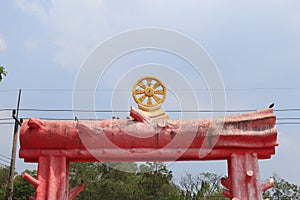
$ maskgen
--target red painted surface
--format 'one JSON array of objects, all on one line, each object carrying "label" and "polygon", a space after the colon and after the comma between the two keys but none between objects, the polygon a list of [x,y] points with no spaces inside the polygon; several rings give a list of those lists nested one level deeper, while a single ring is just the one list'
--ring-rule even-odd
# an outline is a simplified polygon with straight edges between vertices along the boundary
[{"label": "red painted surface", "polygon": [[[221,181],[227,189],[223,193],[230,198],[237,198],[245,200],[261,199],[262,191],[270,187],[273,183],[267,182],[260,183],[259,176],[258,159],[268,159],[274,154],[277,143],[276,118],[271,108],[260,111],[229,116],[224,119],[212,120],[208,119],[174,120],[161,121],[150,123],[128,120],[79,121],[44,121],[37,119],[31,119],[23,123],[20,134],[20,142],[21,148],[19,154],[26,162],[39,162],[37,181],[28,175],[23,177],[36,187],[36,199],[72,199],[85,187],[81,185],[69,192],[68,187],[68,180],[69,162],[108,161],[156,161],[209,160],[228,160],[228,179]],[[199,150],[209,153],[199,157]],[[131,112],[131,116],[136,115]]]},{"label": "red painted surface", "polygon": [[223,194],[230,199],[233,198],[252,200],[262,200],[262,192],[270,188],[274,185],[273,179],[267,180],[263,182],[260,181],[258,161],[257,153],[232,153],[228,160],[228,178],[222,178],[221,183],[227,189],[224,189]]}]

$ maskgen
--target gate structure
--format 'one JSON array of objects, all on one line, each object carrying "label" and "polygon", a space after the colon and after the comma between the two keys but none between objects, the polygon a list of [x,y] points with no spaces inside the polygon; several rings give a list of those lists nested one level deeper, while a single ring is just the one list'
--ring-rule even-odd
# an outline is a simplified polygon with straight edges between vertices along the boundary
[{"label": "gate structure", "polygon": [[[222,178],[221,182],[224,187],[223,194],[230,199],[239,200],[262,200],[262,192],[274,186],[273,179],[261,181],[259,172],[258,159],[269,159],[274,154],[277,142],[276,118],[272,108],[241,114],[232,115],[221,119],[201,119],[169,120],[160,108],[155,110],[159,115],[148,115],[151,109],[144,111],[132,108],[130,114],[133,119],[120,119],[92,121],[81,120],[77,121],[47,121],[33,118],[25,121],[21,127],[20,136],[20,148],[19,155],[26,162],[38,162],[38,168],[37,179],[25,173],[21,176],[35,187],[35,196],[30,199],[45,200],[62,200],[75,198],[84,188],[83,183],[69,191],[69,162],[85,162],[144,161],[180,161],[203,160],[226,160],[228,165],[228,178]],[[149,83],[144,92],[138,89],[136,93],[144,94],[148,97],[155,94],[155,88],[149,89]],[[163,118],[153,120],[150,116],[158,116]],[[145,97],[138,97],[139,101]],[[147,108],[148,103],[144,103]]]},{"label": "gate structure", "polygon": [[[228,166],[228,178],[220,180],[225,188],[224,193],[227,197],[245,200],[262,199],[262,192],[273,186],[272,179],[261,182],[259,176],[258,159],[269,159],[274,152],[277,145],[277,133],[275,125],[276,118],[271,108],[250,113],[234,115],[226,117],[222,129],[209,133],[209,128],[211,121],[207,119],[176,121],[169,120],[162,127],[159,123],[153,124],[126,119],[118,120],[88,121],[44,121],[37,119],[31,119],[23,123],[20,134],[20,149],[19,156],[27,162],[38,162],[38,172],[37,179],[23,173],[23,177],[37,189],[35,199],[72,199],[84,188],[83,184],[69,191],[68,180],[69,162],[126,161],[168,161],[207,160],[227,160]],[[154,127],[160,131],[149,137],[143,138],[128,134],[128,132],[151,134]],[[198,126],[196,134],[190,132],[188,127]],[[199,152],[208,148],[208,152],[203,158]],[[187,149],[184,141],[192,141]],[[210,147],[210,139],[214,144],[213,148]],[[171,141],[176,137],[176,141]],[[172,146],[167,145],[172,142]]]}]

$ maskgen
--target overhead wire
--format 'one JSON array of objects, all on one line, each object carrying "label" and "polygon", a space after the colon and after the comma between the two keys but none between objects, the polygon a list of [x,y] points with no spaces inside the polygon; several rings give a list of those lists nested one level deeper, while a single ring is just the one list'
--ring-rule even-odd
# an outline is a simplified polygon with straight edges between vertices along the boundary
[{"label": "overhead wire", "polygon": [[[20,108],[19,111],[34,112],[68,112],[89,113],[127,113],[131,112],[128,110],[112,110],[114,109],[109,110],[105,109],[101,110],[97,110],[79,109],[52,109],[32,108]],[[172,113],[218,113],[226,112],[224,113],[248,112],[252,112],[257,110],[255,109],[227,109],[225,110],[165,110],[165,112]],[[300,108],[287,108],[283,109],[274,109],[274,112],[283,112],[300,111]],[[300,117],[283,117],[279,118],[276,119],[280,120],[299,120],[300,118]],[[13,119],[12,117],[6,117],[4,118],[0,118],[0,121],[14,120]],[[0,111],[10,111],[14,110],[14,108],[2,108]]]},{"label": "overhead wire", "polygon": [[[47,112],[102,112],[106,113],[115,112],[129,112],[129,110],[105,110],[107,109],[99,110],[95,110],[75,109],[52,109],[32,108],[20,108],[19,111],[28,111]],[[193,113],[198,112],[204,113],[223,112],[250,112],[258,110],[256,109],[228,109],[224,110],[164,110],[167,112],[172,112],[174,113],[179,112],[177,113],[184,112],[189,112]],[[286,108],[284,109],[274,109],[274,112],[285,112],[296,111],[300,111],[300,108]],[[15,109],[13,108],[2,108],[4,109],[0,109],[0,111],[11,111]],[[11,118],[10,118],[8,119],[13,119]]]},{"label": "overhead wire", "polygon": [[[300,124],[300,122],[294,121],[290,122],[282,121],[283,120],[300,120],[300,118],[278,118],[275,120],[280,121],[275,124],[280,125],[293,125],[293,124],[295,125]],[[44,120],[54,120],[67,121],[76,120],[73,118],[59,118],[43,117],[38,117],[39,119]],[[82,118],[84,119],[79,119],[77,120],[85,121],[106,120],[104,119],[87,118]],[[0,122],[0,126],[1,124],[5,124],[7,125],[12,124],[10,125],[15,124],[12,122]],[[24,117],[22,119],[29,119],[32,117]]]},{"label": "overhead wire", "polygon": [[[230,91],[239,91],[259,90],[300,90],[300,88],[294,87],[250,87],[246,88],[196,88],[176,89],[172,89],[172,91],[195,91],[214,90],[218,90],[223,91],[221,90]],[[93,92],[110,91],[108,92],[115,91],[132,91],[128,89],[95,89],[97,90],[91,89],[74,90],[72,89],[22,89],[22,92]],[[19,90],[17,89],[0,89],[0,92],[16,92]]]},{"label": "overhead wire", "polygon": [[[20,108],[19,111],[30,112],[67,112],[90,113],[128,113],[131,111],[127,110],[99,109],[100,110],[76,109],[54,109],[32,108]],[[177,91],[193,90],[197,91],[208,90],[224,90],[229,91],[252,90],[299,90],[300,88],[290,87],[275,87],[271,88],[263,87],[254,87],[252,88],[212,88],[214,89],[206,88],[184,89],[174,89]],[[258,110],[256,109],[233,109],[215,110],[211,110],[205,109],[207,110],[165,110],[165,112],[170,113],[227,113],[250,112]],[[110,89],[84,90],[60,89],[22,89],[23,92],[85,92],[118,91],[132,91],[127,89],[120,89],[114,90]],[[277,117],[277,124],[300,124],[297,120],[300,120],[300,117]],[[274,109],[274,112],[296,112],[300,111],[300,108],[284,108],[280,109]],[[0,124],[5,125],[14,124],[14,122],[8,121],[14,119],[10,117],[0,118]],[[73,120],[68,118],[56,118],[42,117],[39,119],[50,120]],[[0,92],[16,92],[19,90],[13,89],[2,89]],[[11,111],[15,108],[1,108],[0,111]],[[83,120],[103,120],[101,119],[80,119]],[[30,117],[22,117],[26,119]]]},{"label": "overhead wire", "polygon": [[9,166],[0,162],[0,165],[4,167],[9,167]]},{"label": "overhead wire", "polygon": [[[39,117],[39,119],[44,120],[60,120],[64,121],[71,120],[76,120],[73,118],[53,118],[43,117]],[[103,119],[89,119],[83,118],[85,119],[77,119],[82,121],[83,120],[95,121],[93,120],[105,120]],[[26,117],[21,119],[26,119],[24,120],[29,119],[30,119],[30,117]]]},{"label": "overhead wire", "polygon": [[0,158],[0,160],[9,164],[10,164],[10,162],[4,159]]},{"label": "overhead wire", "polygon": [[0,122],[0,125],[12,125],[16,123],[13,122]]},{"label": "overhead wire", "polygon": [[4,120],[2,121],[7,120],[12,120],[14,118],[11,117],[9,118],[0,118],[0,121]]},{"label": "overhead wire", "polygon": [[300,120],[300,117],[280,117],[278,118],[276,119],[278,120]]},{"label": "overhead wire", "polygon": [[9,158],[9,157],[2,154],[0,154],[0,156],[9,160],[12,158]]},{"label": "overhead wire", "polygon": [[275,124],[280,125],[300,125],[300,122],[278,122]]}]

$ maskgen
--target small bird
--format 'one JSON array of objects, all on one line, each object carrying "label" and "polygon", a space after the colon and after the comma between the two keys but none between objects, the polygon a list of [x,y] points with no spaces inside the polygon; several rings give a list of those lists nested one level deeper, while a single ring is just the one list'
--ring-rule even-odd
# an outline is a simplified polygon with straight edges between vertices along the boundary
[{"label": "small bird", "polygon": [[269,108],[273,108],[275,104],[276,103],[273,103],[269,105]]},{"label": "small bird", "polygon": [[78,121],[78,119],[75,115],[75,121]]},{"label": "small bird", "polygon": [[113,115],[112,119],[116,119],[115,115],[114,117]]}]

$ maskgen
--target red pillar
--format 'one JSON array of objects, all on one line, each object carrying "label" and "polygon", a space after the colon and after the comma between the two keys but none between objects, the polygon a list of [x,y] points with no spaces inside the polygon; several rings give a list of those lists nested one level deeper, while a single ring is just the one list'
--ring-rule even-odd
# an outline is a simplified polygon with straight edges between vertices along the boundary
[{"label": "red pillar", "polygon": [[238,200],[262,200],[262,193],[267,189],[271,188],[274,184],[273,179],[268,180],[264,182],[260,181],[259,167],[258,164],[258,158],[256,153],[242,153],[240,154],[234,153],[227,159],[228,165],[228,178],[224,178],[220,181],[227,189],[222,192],[227,197],[231,199]]},{"label": "red pillar", "polygon": [[37,179],[39,180],[40,184],[37,186],[36,191],[36,200],[62,200],[66,199],[68,190],[66,190],[67,185],[67,175],[66,170],[67,172],[67,166],[66,157],[45,156],[41,156],[40,158],[39,156],[38,167],[38,175]]},{"label": "red pillar", "polygon": [[38,162],[38,174],[36,179],[25,173],[21,176],[35,187],[35,197],[31,197],[28,199],[41,200],[71,200],[75,198],[85,187],[83,183],[77,186],[70,191],[69,190],[69,162],[65,156],[40,156]]}]

